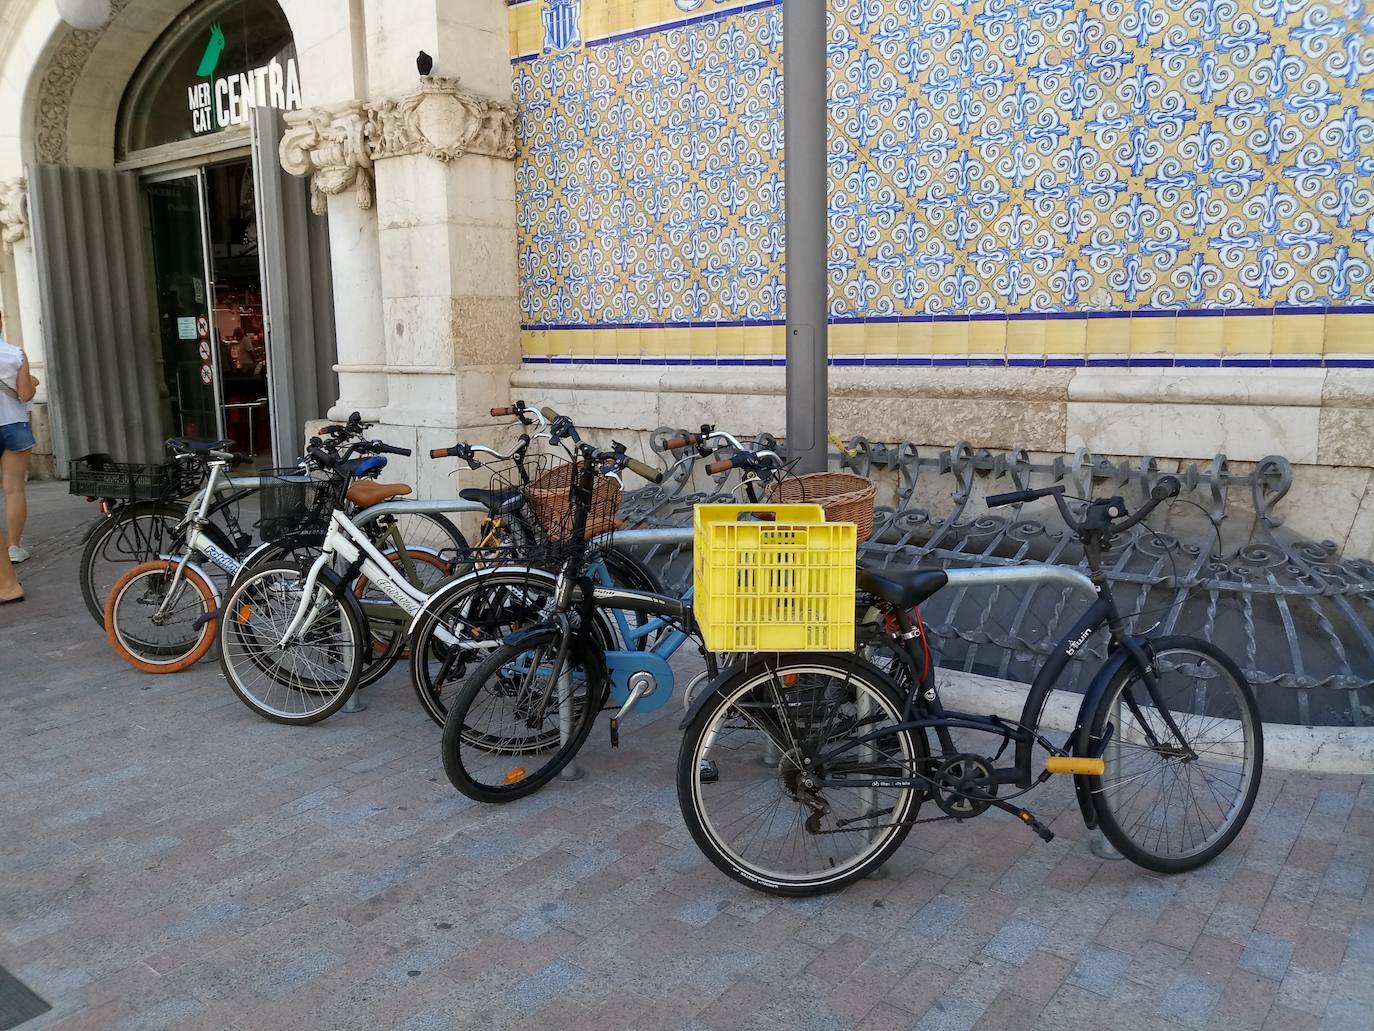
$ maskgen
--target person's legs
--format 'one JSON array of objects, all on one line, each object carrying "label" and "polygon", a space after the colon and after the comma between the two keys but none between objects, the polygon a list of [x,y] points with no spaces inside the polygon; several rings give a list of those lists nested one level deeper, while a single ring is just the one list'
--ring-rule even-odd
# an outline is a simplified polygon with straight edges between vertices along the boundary
[{"label": "person's legs", "polygon": [[25,489],[27,471],[31,449],[19,451],[6,448],[0,455],[0,486],[3,490],[5,502],[5,526],[7,539],[12,546],[22,546],[22,538],[27,516],[27,505]]},{"label": "person's legs", "polygon": [[24,595],[23,589],[17,577],[13,566],[8,556],[8,545],[4,533],[0,530],[0,603],[11,601]]}]

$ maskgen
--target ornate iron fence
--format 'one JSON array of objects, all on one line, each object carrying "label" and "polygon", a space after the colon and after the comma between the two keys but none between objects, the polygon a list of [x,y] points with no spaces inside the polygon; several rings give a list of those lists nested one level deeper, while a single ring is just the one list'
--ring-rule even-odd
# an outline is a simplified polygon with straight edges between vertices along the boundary
[{"label": "ornate iron fence", "polygon": [[[1165,470],[1151,457],[1116,462],[1085,451],[1037,462],[1023,449],[995,453],[962,443],[938,452],[853,439],[844,445],[839,464],[876,481],[880,500],[873,536],[861,549],[868,562],[959,567],[1044,562],[1078,565],[1082,554],[1051,506],[992,512],[982,506],[983,494],[1062,481],[1074,496],[1121,494],[1129,503],[1144,498],[1159,475],[1173,471],[1185,484],[1163,530],[1140,526],[1119,540],[1110,555],[1108,576],[1136,628],[1202,636],[1234,655],[1257,690],[1265,720],[1310,725],[1368,725],[1374,722],[1374,562],[1341,556],[1336,543],[1304,541],[1282,531],[1276,509],[1293,484],[1291,464],[1273,455],[1244,473],[1232,470],[1225,457]],[[940,592],[922,610],[944,666],[1028,683],[1082,602],[1055,587]],[[693,504],[730,498],[721,479],[703,481],[694,458],[684,455],[661,485],[627,493],[621,514],[630,526],[689,526]],[[644,554],[670,585],[682,587],[690,580],[690,557],[681,549],[658,546]],[[1100,634],[1076,656],[1068,686],[1083,690],[1104,653]],[[656,443],[672,434],[666,430],[653,435]]]}]

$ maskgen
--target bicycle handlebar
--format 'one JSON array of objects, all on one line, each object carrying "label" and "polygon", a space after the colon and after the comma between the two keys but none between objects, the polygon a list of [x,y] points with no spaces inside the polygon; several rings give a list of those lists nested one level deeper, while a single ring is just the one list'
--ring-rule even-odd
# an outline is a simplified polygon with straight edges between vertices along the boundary
[{"label": "bicycle handlebar", "polygon": [[[1164,475],[1152,486],[1149,499],[1132,515],[1127,515],[1124,503],[1120,498],[1096,499],[1089,503],[1088,516],[1081,520],[1074,517],[1064,497],[1065,487],[1061,484],[989,495],[984,502],[989,509],[1010,504],[1018,504],[1044,497],[1053,497],[1062,519],[1071,530],[1080,535],[1086,531],[1105,530],[1115,535],[1129,529],[1144,520],[1161,502],[1178,496],[1181,491],[1181,482],[1176,475]],[[1091,514],[1100,510],[1102,515],[1097,518]]]}]

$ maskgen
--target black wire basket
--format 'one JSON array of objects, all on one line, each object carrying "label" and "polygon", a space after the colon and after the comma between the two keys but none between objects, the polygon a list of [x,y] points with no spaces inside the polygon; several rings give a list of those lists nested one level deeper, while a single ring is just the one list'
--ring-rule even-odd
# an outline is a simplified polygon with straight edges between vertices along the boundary
[{"label": "black wire basket", "polygon": [[298,468],[266,469],[261,474],[259,534],[263,541],[277,541],[294,534],[326,532],[333,511],[342,504],[347,482],[339,476],[306,473]]},{"label": "black wire basket", "polygon": [[[586,550],[583,542],[574,540],[574,514],[572,496],[577,467],[575,463],[547,455],[527,456],[524,461],[492,470],[490,489],[497,495],[510,497],[502,516],[506,531],[502,549],[507,556],[556,564],[575,551]],[[604,545],[618,525],[617,514],[621,499],[621,485],[615,480],[597,475],[583,541],[599,538]]]},{"label": "black wire basket", "polygon": [[124,501],[157,501],[185,497],[200,489],[207,475],[204,464],[195,462],[135,463],[115,462],[108,454],[94,453],[69,461],[69,493],[73,495]]}]

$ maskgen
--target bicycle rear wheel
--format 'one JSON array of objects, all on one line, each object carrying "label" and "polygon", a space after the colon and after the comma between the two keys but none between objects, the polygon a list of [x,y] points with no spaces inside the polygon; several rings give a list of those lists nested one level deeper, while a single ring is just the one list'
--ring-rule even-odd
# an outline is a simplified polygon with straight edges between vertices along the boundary
[{"label": "bicycle rear wheel", "polygon": [[216,604],[213,588],[194,567],[188,566],[177,576],[177,561],[153,560],[133,567],[113,587],[106,602],[105,625],[107,636],[116,654],[133,667],[147,673],[173,673],[186,669],[203,659],[213,645],[216,634],[215,620],[203,618],[213,612]]},{"label": "bicycle rear wheel", "polygon": [[301,604],[305,588],[306,572],[289,562],[264,565],[237,582],[224,604],[219,633],[221,665],[233,690],[248,707],[267,719],[286,724],[307,724],[321,721],[340,709],[356,689],[363,663],[362,650],[371,645],[354,605],[325,571],[315,586],[308,619],[286,646],[280,643]]},{"label": "bicycle rear wheel", "polygon": [[[836,891],[881,866],[906,839],[925,792],[904,782],[925,771],[929,751],[922,731],[900,727],[903,697],[879,669],[850,654],[755,656],[731,671],[693,717],[682,740],[677,763],[677,796],[688,830],[705,855],[728,876],[752,888],[784,897]],[[715,777],[700,776],[714,764]]]},{"label": "bicycle rear wheel", "polygon": [[608,694],[609,686],[601,654],[595,647],[577,639],[571,641],[557,681],[551,679],[564,632],[551,627],[530,632],[494,650],[467,678],[450,706],[442,741],[443,766],[452,784],[466,796],[487,803],[509,802],[539,790],[570,762],[585,741]]},{"label": "bicycle rear wheel", "polygon": [[176,528],[186,515],[186,506],[178,503],[145,502],[127,505],[104,517],[97,523],[84,544],[79,573],[83,600],[93,619],[103,627],[106,602],[113,587],[134,565],[156,559],[171,548],[176,534]]},{"label": "bicycle rear wheel", "polygon": [[[1102,833],[1126,857],[1141,866],[1162,873],[1182,872],[1206,864],[1226,849],[1247,821],[1258,791],[1263,761],[1262,726],[1253,693],[1238,667],[1224,652],[1204,640],[1171,636],[1150,643],[1162,707],[1156,703],[1133,662],[1125,665],[1108,687],[1091,720],[1092,743],[1096,747],[1106,738],[1104,775],[1087,777]],[[1181,745],[1162,717],[1166,709],[1185,739]]]}]

